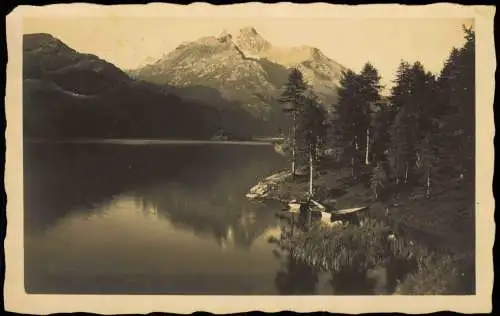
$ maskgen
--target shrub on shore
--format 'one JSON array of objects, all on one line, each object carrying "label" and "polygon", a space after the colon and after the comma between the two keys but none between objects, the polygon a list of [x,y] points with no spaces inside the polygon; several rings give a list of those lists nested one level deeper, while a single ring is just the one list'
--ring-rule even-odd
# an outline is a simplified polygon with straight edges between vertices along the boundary
[{"label": "shrub on shore", "polygon": [[435,256],[420,258],[417,271],[408,275],[396,288],[395,294],[410,295],[432,295],[455,294],[459,286],[458,282],[459,278],[459,275],[454,258],[448,255],[438,258]]}]

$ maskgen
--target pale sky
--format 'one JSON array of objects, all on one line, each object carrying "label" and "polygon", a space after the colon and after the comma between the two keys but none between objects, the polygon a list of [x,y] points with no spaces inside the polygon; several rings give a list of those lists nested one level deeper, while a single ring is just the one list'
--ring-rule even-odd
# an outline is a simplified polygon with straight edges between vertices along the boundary
[{"label": "pale sky", "polygon": [[471,26],[473,19],[443,18],[356,19],[352,18],[339,19],[271,18],[243,18],[171,17],[167,18],[157,17],[76,17],[68,18],[51,18],[25,18],[23,24],[24,34],[42,32],[52,34],[79,52],[95,54],[123,69],[135,68],[151,58],[156,59],[176,48],[182,42],[195,40],[204,36],[216,36],[225,30],[232,32],[243,27],[252,26],[270,43],[277,46],[296,46],[305,45],[317,47],[326,55],[354,71],[359,71],[365,62],[370,61],[379,71],[382,77],[382,84],[389,86],[401,59],[411,62],[420,60],[428,70],[434,73],[439,73],[452,48],[462,46],[464,42],[463,25]]}]

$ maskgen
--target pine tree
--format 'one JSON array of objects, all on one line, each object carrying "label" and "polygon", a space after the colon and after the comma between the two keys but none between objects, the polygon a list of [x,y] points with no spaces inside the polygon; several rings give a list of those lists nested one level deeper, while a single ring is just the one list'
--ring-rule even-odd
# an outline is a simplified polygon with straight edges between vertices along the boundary
[{"label": "pine tree", "polygon": [[413,117],[412,115],[407,107],[403,107],[397,114],[391,128],[391,138],[390,161],[393,172],[394,179],[396,184],[403,183],[407,184],[410,170],[409,170],[414,153],[414,146],[416,139],[412,126],[413,122]]},{"label": "pine tree", "polygon": [[411,66],[402,61],[399,68],[396,77],[396,85],[393,87],[391,99],[398,111],[391,128],[392,156],[392,167],[397,184],[401,182],[407,184],[412,176],[420,155],[418,145],[422,140],[430,127],[430,124],[434,110],[433,104],[435,96],[435,80],[433,75],[425,70],[423,66],[420,62],[416,62]]},{"label": "pine tree", "polygon": [[312,197],[313,191],[313,185],[312,181],[313,177],[314,167],[319,150],[324,141],[326,134],[326,114],[324,108],[322,107],[316,94],[310,89],[305,97],[304,96],[303,108],[301,112],[300,123],[299,128],[304,139],[303,143],[308,157],[310,178],[309,193]]},{"label": "pine tree", "polygon": [[330,112],[329,120],[327,124],[326,134],[325,138],[325,143],[330,144],[331,149],[333,150],[333,154],[337,163],[342,158],[342,154],[346,146],[343,141],[341,127],[339,123],[339,117],[336,108],[331,114]]},{"label": "pine tree", "polygon": [[466,177],[473,179],[475,166],[475,82],[475,34],[473,30],[464,28],[466,42],[461,51],[461,75],[462,73],[461,80],[461,98],[462,102],[459,110],[459,114],[464,130],[463,136],[464,140],[460,156],[462,160],[461,164]]},{"label": "pine tree", "polygon": [[437,81],[438,85],[437,94],[440,108],[441,126],[439,141],[442,145],[440,149],[440,159],[439,170],[450,177],[457,179],[467,178],[469,183],[473,183],[475,166],[475,35],[472,29],[464,27],[466,43],[459,49],[453,47]]},{"label": "pine tree", "polygon": [[401,61],[396,72],[396,77],[394,81],[393,81],[395,85],[391,88],[391,94],[389,99],[391,103],[394,107],[396,111],[403,107],[403,105],[407,103],[407,98],[409,97],[410,89],[410,69],[411,67],[409,63],[405,61]]},{"label": "pine tree", "polygon": [[421,142],[420,145],[420,149],[418,153],[417,167],[421,170],[421,178],[425,188],[425,194],[426,198],[430,198],[432,191],[433,175],[433,171],[436,167],[439,157],[439,152],[437,147],[437,143],[436,136],[438,135],[435,131],[430,131]]},{"label": "pine tree", "polygon": [[353,177],[357,177],[358,173],[359,161],[361,160],[360,147],[360,125],[364,123],[363,118],[359,118],[361,101],[360,99],[362,83],[359,76],[351,70],[342,71],[342,76],[340,80],[339,94],[339,98],[336,109],[337,111],[337,119],[336,123],[340,131],[342,142],[344,146],[344,150],[351,162],[352,174]]},{"label": "pine tree", "polygon": [[394,108],[391,103],[385,102],[379,102],[376,110],[372,118],[372,128],[373,132],[372,141],[372,154],[371,152],[372,159],[375,164],[381,162],[384,166],[386,163],[388,158],[387,155],[388,154],[390,138],[389,129],[394,119],[396,112]]},{"label": "pine tree", "polygon": [[[357,117],[359,121],[359,133],[358,138],[362,140],[364,151],[365,163],[367,166],[370,162],[370,144],[371,140],[370,135],[370,129],[373,129],[372,122],[373,118],[372,117],[374,111],[381,100],[380,91],[382,88],[380,81],[381,77],[379,76],[378,71],[371,63],[366,63],[363,68],[360,74],[360,88],[359,103],[360,101]],[[371,136],[373,138],[373,131]]]},{"label": "pine tree", "polygon": [[458,57],[455,65],[456,69],[455,76],[449,83],[451,87],[450,91],[445,91],[444,95],[452,97],[450,93],[455,93],[455,97],[450,105],[456,113],[456,120],[450,123],[453,127],[453,134],[455,137],[455,142],[457,149],[458,164],[463,172],[462,174],[472,180],[474,176],[475,130],[475,34],[472,29],[464,28],[466,43],[459,51]]},{"label": "pine tree", "polygon": [[301,114],[302,104],[304,100],[304,94],[307,89],[307,87],[302,74],[298,69],[294,68],[289,75],[284,91],[279,101],[285,105],[284,111],[290,115],[292,120],[291,144],[292,154],[292,165],[291,169],[292,175],[295,175],[296,170],[297,140],[297,132],[298,118]]}]

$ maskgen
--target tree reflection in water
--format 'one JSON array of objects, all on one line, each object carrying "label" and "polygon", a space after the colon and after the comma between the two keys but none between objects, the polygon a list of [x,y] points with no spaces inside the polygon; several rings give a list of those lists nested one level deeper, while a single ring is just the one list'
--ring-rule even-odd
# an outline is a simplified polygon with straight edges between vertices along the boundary
[{"label": "tree reflection in water", "polygon": [[254,241],[269,228],[276,225],[276,219],[273,213],[263,205],[254,204],[241,199],[242,194],[227,191],[228,183],[219,183],[224,179],[213,183],[213,187],[200,187],[197,191],[190,187],[174,184],[161,185],[135,194],[136,205],[147,213],[151,213],[147,210],[155,209],[158,217],[167,220],[174,228],[191,231],[201,238],[211,237],[221,248],[232,246],[239,249],[249,249]]},{"label": "tree reflection in water", "polygon": [[[314,280],[312,269],[320,273],[327,271],[331,274],[330,286],[333,294],[341,295],[345,294],[352,295],[383,294],[394,293],[398,280],[402,281],[407,275],[418,270],[417,258],[424,258],[429,255],[425,248],[414,246],[401,235],[395,239],[389,239],[389,227],[383,223],[372,220],[366,222],[362,227],[351,224],[342,228],[326,229],[316,226],[315,221],[309,221],[297,214],[282,221],[282,228],[280,236],[269,241],[277,246],[278,251],[287,254],[280,256],[288,259],[285,263],[287,273],[282,272],[279,276],[281,288],[288,284],[283,280],[284,276],[291,278],[290,284],[296,280],[309,284]],[[308,264],[311,268],[305,269],[306,264],[298,264],[297,260]],[[293,292],[293,285],[288,285]],[[304,273],[299,278],[298,273]]]},{"label": "tree reflection in water", "polygon": [[294,250],[287,242],[296,232],[305,231],[309,229],[306,218],[302,216],[291,216],[280,221],[281,226],[279,238],[270,237],[269,242],[277,246],[274,252],[277,257],[281,259],[282,267],[276,274],[274,282],[277,290],[280,294],[286,295],[309,294],[315,294],[317,291],[318,279],[318,271],[304,262],[295,259]]},{"label": "tree reflection in water", "polygon": [[[315,229],[317,222],[300,214],[291,214],[287,213],[288,216],[281,220],[281,234],[276,238],[270,238],[269,242],[276,245],[276,255],[281,259],[283,267],[277,274],[275,278],[276,289],[282,294],[316,294],[318,283],[319,275],[323,275],[325,268],[321,268],[321,265],[315,266],[303,260],[302,256],[298,256],[301,250],[297,241],[301,237],[308,236],[309,232]],[[356,295],[383,294],[387,292],[387,270],[384,266],[369,268],[361,264],[355,264],[354,262],[338,269],[328,270],[331,278],[327,285],[329,288],[328,292],[332,294],[343,295]],[[325,288],[318,291],[324,292]]]},{"label": "tree reflection in water", "polygon": [[293,259],[293,254],[289,254],[286,259],[283,269],[278,271],[275,278],[275,285],[278,292],[285,295],[302,294],[312,294],[316,293],[316,289],[318,282],[318,273],[306,264],[300,261]]},{"label": "tree reflection in water", "polygon": [[354,267],[350,267],[337,272],[332,272],[331,275],[330,285],[331,285],[334,294],[343,295],[353,295],[351,294],[361,295],[374,294],[373,292],[376,282],[375,280],[366,277],[366,271],[359,270]]}]

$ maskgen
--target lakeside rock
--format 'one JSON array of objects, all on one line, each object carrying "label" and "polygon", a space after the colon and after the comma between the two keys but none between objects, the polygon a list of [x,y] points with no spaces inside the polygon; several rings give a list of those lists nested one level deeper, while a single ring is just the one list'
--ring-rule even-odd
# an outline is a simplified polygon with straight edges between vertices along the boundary
[{"label": "lakeside rock", "polygon": [[246,194],[246,197],[250,199],[260,199],[271,198],[271,196],[276,190],[279,185],[285,181],[289,180],[292,176],[290,170],[286,170],[275,173],[261,181],[250,189],[249,193]]}]

